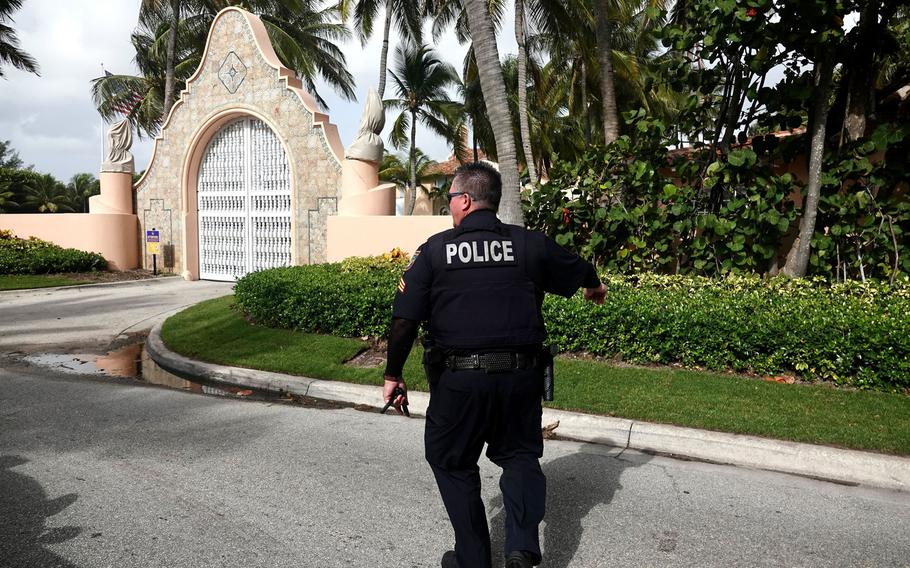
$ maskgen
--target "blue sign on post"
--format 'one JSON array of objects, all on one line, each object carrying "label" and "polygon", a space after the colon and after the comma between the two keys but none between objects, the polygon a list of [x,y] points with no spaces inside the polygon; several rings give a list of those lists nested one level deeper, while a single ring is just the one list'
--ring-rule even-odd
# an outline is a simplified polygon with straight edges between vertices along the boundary
[{"label": "blue sign on post", "polygon": [[160,237],[158,229],[146,230],[146,238],[147,254],[152,254],[153,268],[153,275],[157,275],[157,255],[160,254]]},{"label": "blue sign on post", "polygon": [[160,254],[160,239],[159,230],[147,230],[146,234],[147,254],[155,255]]}]

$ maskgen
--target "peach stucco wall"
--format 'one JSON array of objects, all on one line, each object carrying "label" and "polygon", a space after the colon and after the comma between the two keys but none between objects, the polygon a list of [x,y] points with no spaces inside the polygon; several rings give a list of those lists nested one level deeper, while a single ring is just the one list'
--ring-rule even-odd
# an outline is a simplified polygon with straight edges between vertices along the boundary
[{"label": "peach stucco wall", "polygon": [[64,247],[99,253],[106,258],[113,270],[128,270],[138,267],[138,221],[136,215],[122,214],[94,214],[0,214],[0,229],[10,230],[20,238],[36,237]]},{"label": "peach stucco wall", "polygon": [[433,234],[452,228],[452,218],[448,216],[329,216],[328,221],[328,245],[327,258],[328,262],[336,262],[352,256],[371,256],[385,253],[397,247],[410,254],[412,253]]}]

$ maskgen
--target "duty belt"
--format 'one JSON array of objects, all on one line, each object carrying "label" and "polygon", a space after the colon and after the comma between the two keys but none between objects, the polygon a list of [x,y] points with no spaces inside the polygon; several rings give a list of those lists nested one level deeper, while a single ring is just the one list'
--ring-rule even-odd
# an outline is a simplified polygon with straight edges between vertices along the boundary
[{"label": "duty belt", "polygon": [[490,353],[476,354],[463,356],[451,355],[446,358],[446,368],[453,370],[483,370],[489,372],[507,371],[515,369],[527,369],[537,366],[538,359],[536,354],[508,352],[494,352]]}]

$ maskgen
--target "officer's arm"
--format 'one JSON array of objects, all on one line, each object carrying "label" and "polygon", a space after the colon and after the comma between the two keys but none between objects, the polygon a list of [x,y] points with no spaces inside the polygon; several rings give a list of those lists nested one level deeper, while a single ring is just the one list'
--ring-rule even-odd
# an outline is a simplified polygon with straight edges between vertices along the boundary
[{"label": "officer's arm", "polygon": [[410,353],[418,332],[419,322],[403,318],[393,317],[388,341],[387,354],[387,363],[384,373],[385,380],[400,381],[403,373],[403,367]]},{"label": "officer's arm", "polygon": [[542,244],[544,259],[544,266],[542,287],[544,291],[570,297],[580,288],[585,288],[585,298],[601,304],[607,291],[596,274],[594,265],[562,247],[549,238],[543,237]]}]

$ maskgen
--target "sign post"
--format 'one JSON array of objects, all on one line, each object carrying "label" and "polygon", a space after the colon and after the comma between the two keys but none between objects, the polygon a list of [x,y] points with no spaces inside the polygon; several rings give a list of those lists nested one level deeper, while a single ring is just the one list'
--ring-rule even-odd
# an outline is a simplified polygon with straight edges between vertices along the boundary
[{"label": "sign post", "polygon": [[157,275],[157,255],[160,254],[160,239],[159,232],[155,227],[151,230],[146,230],[146,248],[147,254],[152,254],[153,264],[153,275]]}]

